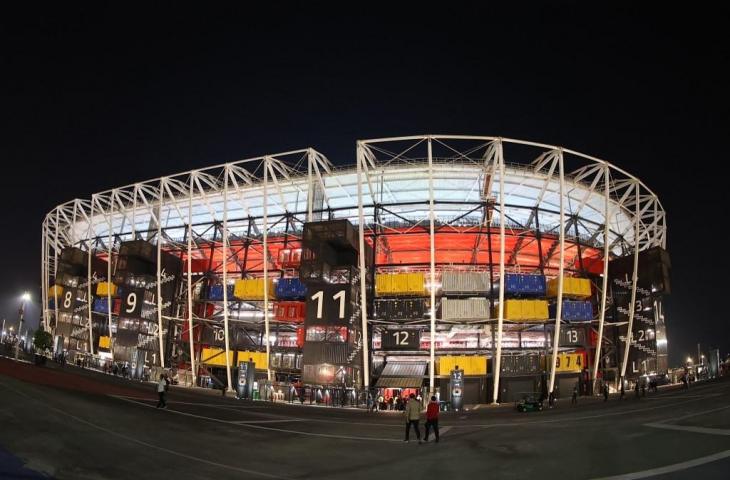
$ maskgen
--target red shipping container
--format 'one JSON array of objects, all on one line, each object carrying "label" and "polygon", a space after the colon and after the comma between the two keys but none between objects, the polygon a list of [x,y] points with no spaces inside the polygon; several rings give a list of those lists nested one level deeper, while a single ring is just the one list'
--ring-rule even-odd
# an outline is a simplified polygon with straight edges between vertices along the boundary
[{"label": "red shipping container", "polygon": [[296,343],[297,347],[302,348],[304,344],[305,336],[305,331],[304,327],[297,327],[296,332]]},{"label": "red shipping container", "polygon": [[289,249],[291,248],[286,248],[279,251],[279,262],[283,268],[295,268],[299,266],[301,262],[301,258],[302,248]]},{"label": "red shipping container", "polygon": [[114,299],[112,304],[113,308],[112,313],[113,313],[118,315],[120,313],[121,305],[121,299],[119,298],[115,298],[117,299]]},{"label": "red shipping container", "polygon": [[275,320],[284,322],[295,323],[303,323],[306,312],[306,306],[305,302],[300,302],[288,301],[286,302],[276,302],[274,309]]}]

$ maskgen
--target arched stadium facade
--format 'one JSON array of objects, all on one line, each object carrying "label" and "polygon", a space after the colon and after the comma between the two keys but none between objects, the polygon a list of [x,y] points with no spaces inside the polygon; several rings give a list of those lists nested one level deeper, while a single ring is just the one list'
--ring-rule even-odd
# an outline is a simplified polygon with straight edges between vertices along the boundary
[{"label": "arched stadium facade", "polygon": [[420,388],[451,399],[455,384],[466,402],[507,401],[526,391],[563,391],[577,384],[587,393],[599,383],[666,372],[667,345],[660,299],[669,291],[665,212],[657,196],[636,177],[606,161],[556,146],[496,137],[428,135],[358,141],[355,147],[355,166],[337,166],[312,148],[237,161],[132,184],[61,204],[46,215],[42,229],[42,271],[45,327],[56,334],[57,348],[100,361],[125,362],[136,376],[173,368],[182,382],[203,386],[217,383],[234,388],[246,361],[263,386],[299,385],[402,392]]}]

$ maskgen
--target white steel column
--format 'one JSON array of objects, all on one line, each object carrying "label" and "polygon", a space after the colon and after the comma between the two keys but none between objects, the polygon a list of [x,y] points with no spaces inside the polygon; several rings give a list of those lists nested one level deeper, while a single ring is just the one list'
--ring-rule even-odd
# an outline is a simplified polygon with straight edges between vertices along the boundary
[{"label": "white steel column", "polygon": [[266,360],[267,378],[271,382],[270,355],[270,345],[269,334],[270,330],[268,310],[268,179],[269,157],[265,157],[263,162],[264,168],[263,203],[263,253],[264,293],[264,300],[263,309],[265,329]]},{"label": "white steel column", "polygon": [[[356,155],[357,177],[358,215],[359,229],[359,254],[360,286],[360,305],[362,336],[363,356],[363,385],[366,392],[369,388],[370,377],[369,366],[369,343],[366,302],[366,276],[367,274],[364,254],[365,250],[364,232],[365,224],[362,189],[363,179],[364,152],[362,143],[358,141]],[[375,243],[372,249],[376,249]]]},{"label": "white steel column", "polygon": [[548,393],[553,393],[555,378],[555,372],[559,345],[560,325],[562,313],[563,292],[564,258],[565,251],[564,247],[565,225],[564,198],[565,186],[563,152],[560,148],[557,153],[558,157],[559,167],[560,190],[559,194],[560,220],[559,245],[560,252],[559,257],[558,292],[554,333],[553,342],[552,363],[550,371],[550,379],[548,387]]},{"label": "white steel column", "polygon": [[604,263],[601,300],[599,314],[599,328],[597,342],[594,357],[594,362],[592,375],[593,387],[595,393],[598,368],[600,361],[604,327],[608,282],[608,269],[610,257],[609,224],[609,220],[610,212],[609,208],[610,198],[610,169],[607,164],[604,168],[604,218],[605,216],[604,225]]},{"label": "white steel column", "polygon": [[94,355],[93,346],[92,311],[92,261],[91,261],[93,253],[93,235],[94,235],[92,223],[94,207],[94,200],[95,196],[92,196],[91,208],[89,215],[88,247],[87,264],[87,308],[88,318],[89,340],[89,354]]},{"label": "white steel column", "polygon": [[228,305],[227,284],[228,248],[228,217],[227,213],[228,207],[228,186],[229,180],[230,168],[227,164],[224,169],[223,215],[223,228],[222,237],[223,243],[222,247],[223,265],[223,303],[224,325],[225,352],[227,381],[227,387],[228,391],[232,391],[231,367],[230,362],[229,319]]},{"label": "white steel column", "polygon": [[194,342],[194,331],[192,305],[192,271],[191,267],[192,249],[192,237],[193,233],[192,224],[192,200],[194,188],[194,173],[190,172],[190,178],[188,209],[187,255],[187,311],[188,317],[189,339],[190,358],[192,381],[194,387],[197,383],[197,374],[195,361]]},{"label": "white steel column", "polygon": [[[161,368],[165,369],[162,313],[163,304],[162,297],[162,290],[161,286],[162,280],[161,270],[162,252],[162,231],[161,227],[162,207],[162,198],[163,186],[162,181],[160,181],[158,198],[159,196],[157,219],[157,267],[156,271],[157,277],[157,310],[158,330],[159,352],[159,359]],[[187,262],[190,262],[189,257]]]},{"label": "white steel column", "polygon": [[112,229],[113,225],[114,197],[112,192],[110,211],[109,230],[107,252],[108,256],[107,267],[107,280],[108,284],[107,293],[107,304],[108,314],[107,312],[109,335],[109,347],[112,363],[114,359],[114,352],[112,342],[112,310],[113,310],[111,294],[112,281],[111,276],[111,268],[113,249],[113,234]]},{"label": "white steel column", "polygon": [[313,214],[313,204],[314,184],[312,176],[312,164],[315,160],[314,157],[314,153],[312,149],[309,149],[307,156],[308,158],[308,173],[307,180],[308,184],[307,197],[307,222],[311,222]]},{"label": "white steel column", "polygon": [[[56,212],[56,220],[54,236],[54,286],[58,285],[57,284],[58,256],[58,242],[59,220],[59,211],[57,207]],[[55,338],[56,330],[58,323],[58,297],[57,288],[54,288],[54,327],[52,331],[54,338],[55,343]],[[46,275],[46,282],[48,278]]]},{"label": "white steel column", "polygon": [[431,285],[430,292],[430,352],[429,365],[430,369],[429,378],[429,389],[430,395],[434,395],[435,381],[435,349],[436,317],[435,298],[436,289],[435,274],[435,232],[434,223],[435,219],[434,206],[433,173],[432,138],[429,136],[427,145],[428,151],[428,168],[429,202],[429,228],[430,250],[430,281]]},{"label": "white steel column", "polygon": [[635,313],[636,294],[638,278],[638,266],[640,242],[639,241],[640,215],[640,186],[638,182],[634,183],[635,192],[634,245],[634,259],[632,279],[631,301],[629,308],[629,318],[628,327],[625,339],[625,346],[620,379],[623,384],[626,371],[630,347],[633,339],[633,324]]},{"label": "white steel column", "polygon": [[[497,140],[494,161],[498,162],[500,182],[500,268],[500,285],[499,294],[498,317],[497,334],[496,338],[497,346],[493,369],[493,403],[498,403],[501,362],[502,338],[503,331],[504,311],[505,259],[505,205],[504,178],[505,174],[503,152],[503,146],[501,140]],[[491,221],[487,227],[491,229]]]}]

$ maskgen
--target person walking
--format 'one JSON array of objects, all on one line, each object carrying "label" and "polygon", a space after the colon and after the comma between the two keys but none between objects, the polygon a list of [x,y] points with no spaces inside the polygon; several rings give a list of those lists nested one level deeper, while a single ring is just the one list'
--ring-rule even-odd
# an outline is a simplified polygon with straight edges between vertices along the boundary
[{"label": "person walking", "polygon": [[609,395],[609,391],[608,386],[605,382],[603,385],[603,392],[604,402],[607,402]]},{"label": "person walking", "polygon": [[166,408],[166,402],[165,397],[169,382],[166,377],[164,373],[160,374],[160,379],[157,385],[157,391],[159,399],[158,403],[156,408]]},{"label": "person walking", "polygon": [[439,441],[438,414],[439,416],[439,404],[437,401],[436,396],[432,396],[427,408],[426,414],[425,431],[424,441],[428,443],[429,434],[431,426],[434,429],[435,441],[437,444]]},{"label": "person walking", "polygon": [[623,400],[625,396],[625,381],[622,377],[621,379],[620,394],[620,399]]},{"label": "person walking", "polygon": [[638,399],[639,399],[639,384],[638,380],[635,384],[634,391],[635,389],[635,398]]},{"label": "person walking", "polygon": [[574,386],[573,392],[572,394],[571,403],[572,405],[576,405],[577,403],[578,391],[577,386]]},{"label": "person walking", "polygon": [[405,438],[404,442],[409,442],[410,427],[413,425],[419,445],[422,443],[420,434],[419,421],[420,419],[421,405],[416,401],[415,394],[411,393],[408,401],[404,409],[404,413],[406,422]]}]

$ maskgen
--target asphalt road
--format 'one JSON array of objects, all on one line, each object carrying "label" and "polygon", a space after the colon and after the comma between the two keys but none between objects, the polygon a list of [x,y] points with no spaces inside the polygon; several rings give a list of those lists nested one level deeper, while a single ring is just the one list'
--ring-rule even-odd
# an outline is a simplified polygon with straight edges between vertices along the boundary
[{"label": "asphalt road", "polygon": [[169,393],[167,410],[154,409],[156,398],[153,386],[68,367],[64,370],[24,365],[0,359],[0,478],[140,479],[153,478],[197,479],[206,478],[330,478],[367,479],[408,475],[432,478],[508,478],[588,479],[593,478],[728,478],[730,469],[730,380],[698,385],[689,390],[669,389],[637,400],[630,395],[624,400],[581,399],[577,407],[562,399],[552,411],[519,414],[510,406],[482,408],[460,414],[441,414],[441,443],[403,443],[403,421],[398,414],[239,401],[204,392],[176,389]]}]

